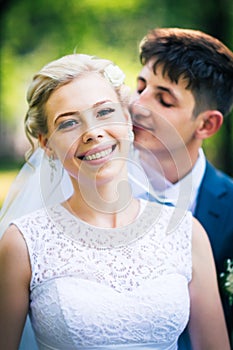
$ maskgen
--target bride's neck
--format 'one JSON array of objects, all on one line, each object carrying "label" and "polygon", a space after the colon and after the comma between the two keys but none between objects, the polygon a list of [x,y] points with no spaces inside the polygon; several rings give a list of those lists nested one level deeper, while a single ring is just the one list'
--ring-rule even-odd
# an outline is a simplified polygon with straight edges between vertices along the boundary
[{"label": "bride's neck", "polygon": [[127,225],[134,221],[139,211],[139,204],[137,200],[132,197],[131,187],[127,179],[121,179],[117,186],[116,181],[96,187],[94,184],[91,186],[75,186],[75,191],[71,198],[64,204],[67,208],[71,212],[82,220],[99,227],[119,227]]}]

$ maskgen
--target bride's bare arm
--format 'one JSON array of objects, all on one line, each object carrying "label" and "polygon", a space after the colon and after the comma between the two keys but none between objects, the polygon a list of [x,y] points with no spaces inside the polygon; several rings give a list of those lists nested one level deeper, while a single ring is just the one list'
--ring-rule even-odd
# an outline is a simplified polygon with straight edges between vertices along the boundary
[{"label": "bride's bare arm", "polygon": [[7,230],[0,241],[0,349],[14,350],[18,348],[21,336],[28,310],[29,300],[29,286],[31,273],[29,259],[26,244],[21,234],[17,228],[12,225]]},{"label": "bride's bare arm", "polygon": [[190,284],[191,312],[190,313],[189,330],[192,346],[194,350],[230,350],[230,348],[225,321],[218,289],[217,279],[214,261],[208,237],[203,228],[198,221],[194,219],[193,228],[192,250],[193,270],[192,280]]}]

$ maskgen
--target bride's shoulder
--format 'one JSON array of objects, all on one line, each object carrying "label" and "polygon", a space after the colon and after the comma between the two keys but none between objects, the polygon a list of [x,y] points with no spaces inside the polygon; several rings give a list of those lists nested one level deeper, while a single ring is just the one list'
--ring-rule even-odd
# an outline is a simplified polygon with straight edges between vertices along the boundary
[{"label": "bride's shoulder", "polygon": [[3,260],[4,256],[8,258],[13,257],[19,255],[24,255],[21,253],[27,253],[26,245],[22,235],[19,229],[16,225],[12,224],[5,230],[5,231],[3,235],[0,240],[0,255]]},{"label": "bride's shoulder", "polygon": [[15,284],[19,290],[19,283],[21,282],[26,283],[29,287],[31,273],[27,245],[18,227],[14,225],[10,225],[6,230],[0,240],[0,273],[2,280],[7,282],[11,279],[12,283],[16,283]]},{"label": "bride's shoulder", "polygon": [[212,251],[209,239],[207,234],[205,230],[201,224],[197,219],[193,217],[192,219],[193,223],[192,228],[192,249],[193,261],[203,261],[207,260],[212,259]]}]

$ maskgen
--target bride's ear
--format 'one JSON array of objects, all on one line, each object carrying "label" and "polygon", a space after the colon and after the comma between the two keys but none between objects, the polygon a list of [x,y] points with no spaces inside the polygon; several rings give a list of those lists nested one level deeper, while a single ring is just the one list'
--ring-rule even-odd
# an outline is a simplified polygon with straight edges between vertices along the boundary
[{"label": "bride's ear", "polygon": [[50,156],[54,155],[54,152],[49,145],[48,139],[46,135],[44,135],[40,134],[38,138],[39,144],[42,149],[44,149],[45,152],[48,157],[52,157]]}]

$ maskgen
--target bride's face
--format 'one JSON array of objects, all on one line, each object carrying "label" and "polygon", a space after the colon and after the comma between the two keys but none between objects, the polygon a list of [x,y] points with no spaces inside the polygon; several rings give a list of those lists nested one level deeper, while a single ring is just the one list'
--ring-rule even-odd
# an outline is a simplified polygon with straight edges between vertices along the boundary
[{"label": "bride's face", "polygon": [[46,139],[48,140],[47,145],[61,161],[68,172],[73,178],[83,181],[93,180],[102,182],[111,180],[115,176],[121,172],[123,167],[126,167],[126,159],[128,155],[129,147],[129,130],[131,127],[128,112],[123,110],[116,93],[112,86],[102,77],[96,73],[88,73],[85,76],[78,78],[56,90],[52,93],[45,106],[48,126],[48,135],[42,137],[42,143],[46,143]]}]

